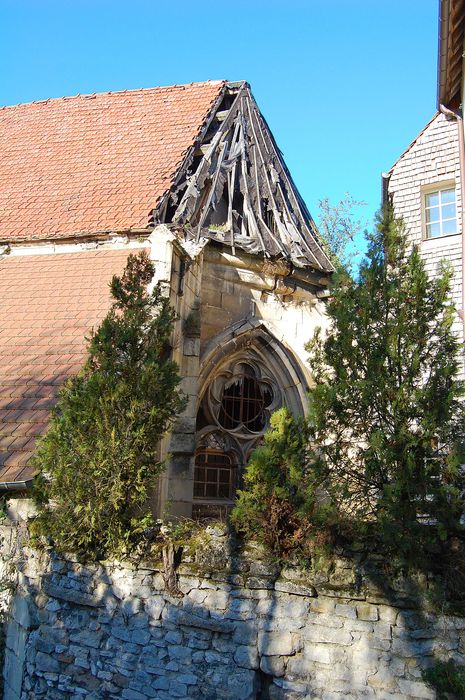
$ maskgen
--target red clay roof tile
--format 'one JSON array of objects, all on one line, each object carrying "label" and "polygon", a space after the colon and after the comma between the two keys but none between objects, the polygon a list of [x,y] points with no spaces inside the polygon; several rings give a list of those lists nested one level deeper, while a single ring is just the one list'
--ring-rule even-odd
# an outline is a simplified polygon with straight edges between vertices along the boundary
[{"label": "red clay roof tile", "polygon": [[96,327],[106,313],[110,305],[109,282],[112,276],[122,272],[128,255],[128,250],[109,250],[79,252],[66,254],[10,256],[0,259],[0,328],[9,330],[0,336],[0,482],[29,481],[34,474],[28,462],[33,452],[35,438],[45,432],[50,411],[55,403],[61,383],[81,368],[86,352],[86,337],[92,327]]},{"label": "red clay roof tile", "polygon": [[224,86],[223,80],[202,83],[47,100],[0,109],[0,241],[69,237],[99,232],[122,231],[148,228],[152,210],[172,183],[173,176],[199,132],[211,108]]}]

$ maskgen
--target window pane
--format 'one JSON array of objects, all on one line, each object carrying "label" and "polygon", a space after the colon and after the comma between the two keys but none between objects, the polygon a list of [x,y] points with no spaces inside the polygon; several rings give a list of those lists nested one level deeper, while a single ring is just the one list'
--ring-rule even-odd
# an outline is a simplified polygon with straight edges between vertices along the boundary
[{"label": "window pane", "polygon": [[217,497],[217,485],[215,484],[209,484],[207,483],[205,487],[205,493],[206,497],[210,497],[213,498]]},{"label": "window pane", "polygon": [[196,465],[194,475],[194,497],[206,499],[230,499],[233,491],[232,485],[235,481],[233,476],[231,455],[217,451],[201,452],[200,450],[196,455]]},{"label": "window pane", "polygon": [[442,218],[445,219],[455,219],[456,213],[456,211],[455,204],[449,204],[442,207]]},{"label": "window pane", "polygon": [[436,206],[439,204],[439,192],[432,192],[434,193],[427,194],[426,197],[426,205],[427,207]]},{"label": "window pane", "polygon": [[437,237],[441,235],[440,227],[440,223],[430,223],[432,224],[427,224],[426,231],[427,229],[427,238],[433,238]]},{"label": "window pane", "polygon": [[452,220],[443,221],[443,235],[448,235],[456,233],[457,231],[456,219],[450,219]]},{"label": "window pane", "polygon": [[439,207],[432,207],[434,208],[426,209],[426,220],[427,222],[434,221],[439,221]]},{"label": "window pane", "polygon": [[218,491],[218,496],[221,498],[229,498],[230,496],[230,492],[229,483],[227,484],[220,484]]},{"label": "window pane", "polygon": [[455,189],[451,188],[453,189],[443,190],[441,193],[441,201],[443,204],[446,203],[451,203],[455,202]]},{"label": "window pane", "polygon": [[194,497],[195,497],[199,498],[204,496],[204,488],[203,490],[204,485],[200,483],[196,482],[194,482]]}]

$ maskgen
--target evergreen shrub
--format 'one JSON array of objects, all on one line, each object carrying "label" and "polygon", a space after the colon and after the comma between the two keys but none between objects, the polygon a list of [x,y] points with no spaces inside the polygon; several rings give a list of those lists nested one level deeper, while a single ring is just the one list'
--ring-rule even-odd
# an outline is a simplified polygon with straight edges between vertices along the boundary
[{"label": "evergreen shrub", "polygon": [[452,579],[457,574],[456,552],[464,552],[463,539],[465,437],[464,386],[457,376],[462,363],[461,345],[453,324],[458,314],[450,299],[451,271],[444,266],[432,280],[416,246],[409,248],[404,228],[389,206],[381,213],[374,233],[370,235],[368,253],[355,280],[342,270],[336,275],[327,307],[329,326],[325,334],[318,330],[308,346],[314,385],[310,392],[309,418],[296,422],[284,411],[274,417],[263,447],[257,448],[246,468],[244,486],[232,515],[233,522],[245,534],[263,539],[276,554],[288,550],[297,543],[299,550],[319,532],[320,539],[346,543],[400,557],[407,565],[432,562],[449,567]]},{"label": "evergreen shrub", "polygon": [[450,700],[453,698],[459,700],[465,698],[465,668],[463,664],[458,664],[452,660],[445,661],[437,660],[434,665],[422,672],[422,678],[429,686],[437,692],[437,696],[439,700]]},{"label": "evergreen shrub", "polygon": [[321,547],[327,539],[319,526],[323,523],[328,524],[332,511],[318,496],[318,477],[307,457],[309,438],[309,427],[305,419],[295,419],[285,407],[272,414],[270,428],[264,436],[264,444],[255,449],[245,469],[244,488],[238,492],[236,504],[231,514],[231,520],[236,529],[247,538],[254,539],[266,545],[273,555],[279,558],[287,558],[291,553],[307,556],[316,539]]},{"label": "evergreen shrub", "polygon": [[154,268],[146,253],[128,256],[127,265],[121,277],[114,276],[111,283],[112,307],[99,327],[90,337],[87,360],[82,371],[66,383],[62,390],[48,432],[39,444],[35,459],[39,473],[35,480],[34,494],[39,514],[31,526],[33,533],[48,536],[58,550],[76,552],[91,558],[127,554],[139,543],[152,525],[152,517],[147,502],[147,497],[163,467],[159,457],[159,442],[172,420],[183,409],[184,401],[177,391],[179,380],[177,364],[170,359],[169,341],[175,315],[158,284],[150,293],[147,288],[154,276]]}]

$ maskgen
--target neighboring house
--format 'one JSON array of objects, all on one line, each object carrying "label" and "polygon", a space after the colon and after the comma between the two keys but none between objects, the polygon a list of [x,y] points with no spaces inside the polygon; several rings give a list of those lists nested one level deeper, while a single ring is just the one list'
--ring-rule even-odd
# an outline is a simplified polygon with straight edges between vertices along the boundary
[{"label": "neighboring house", "polygon": [[168,505],[176,515],[221,514],[231,505],[244,463],[266,428],[271,411],[285,404],[297,415],[305,412],[309,376],[304,346],[316,326],[324,323],[324,296],[333,269],[318,239],[316,228],[290,176],[272,136],[245,82],[216,82],[63,98],[0,109],[0,489],[27,493],[34,475],[29,462],[38,436],[44,433],[61,384],[83,365],[87,334],[104,316],[110,304],[108,284],[113,274],[122,273],[128,253],[147,248],[156,267],[156,280],[162,280],[178,317],[173,334],[173,356],[181,368],[181,387],[190,401],[161,448],[171,458],[153,504],[159,514]]},{"label": "neighboring house", "polygon": [[457,334],[465,341],[465,227],[465,145],[462,107],[464,99],[464,82],[463,59],[465,48],[465,0],[439,0],[439,38],[437,92],[437,113],[404,152],[384,178],[383,195],[391,198],[396,213],[403,218],[411,242],[418,245],[431,275],[436,275],[440,260],[448,262],[453,268],[452,296],[458,311],[456,326]]},{"label": "neighboring house", "polygon": [[[445,260],[451,265],[453,273],[452,286],[452,297],[460,313],[463,307],[462,270],[462,205],[459,146],[456,122],[438,112],[408,147],[385,176],[385,192],[389,195],[397,215],[403,219],[410,242],[417,245],[425,261],[427,270],[433,277],[439,272],[441,261]],[[456,326],[457,334],[462,335],[462,323],[458,314]]]}]

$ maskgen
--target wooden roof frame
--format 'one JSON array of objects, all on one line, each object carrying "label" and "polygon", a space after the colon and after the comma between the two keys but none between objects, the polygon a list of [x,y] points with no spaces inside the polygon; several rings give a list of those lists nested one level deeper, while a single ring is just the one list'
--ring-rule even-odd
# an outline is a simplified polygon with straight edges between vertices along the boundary
[{"label": "wooden roof frame", "polygon": [[[329,273],[333,272],[333,267],[320,241],[316,226],[292,179],[275,140],[253,97],[247,82],[226,83],[199,137],[189,151],[175,176],[173,185],[161,199],[153,213],[153,224],[163,223],[173,228],[185,240],[198,241],[205,238],[230,247],[234,254],[236,249],[268,258],[284,258],[295,268],[310,268]],[[222,207],[223,220],[219,212]]]}]

